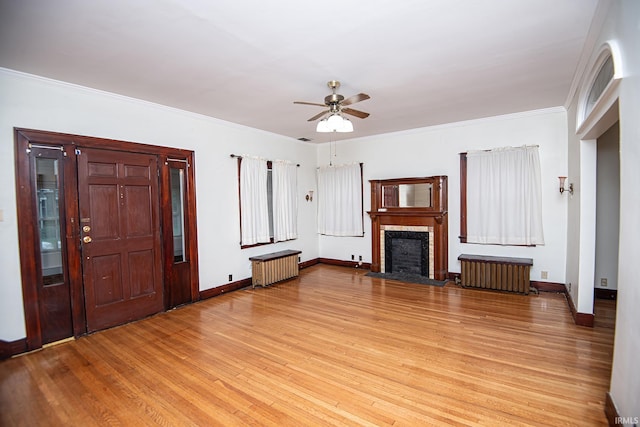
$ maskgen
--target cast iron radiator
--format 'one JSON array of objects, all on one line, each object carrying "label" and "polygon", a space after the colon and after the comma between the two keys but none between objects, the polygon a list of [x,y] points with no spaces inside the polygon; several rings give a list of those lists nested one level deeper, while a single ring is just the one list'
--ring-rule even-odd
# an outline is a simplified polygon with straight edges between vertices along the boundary
[{"label": "cast iron radiator", "polygon": [[249,258],[252,263],[252,284],[254,288],[258,285],[262,287],[297,276],[299,275],[298,256],[302,251],[290,250],[286,250]]},{"label": "cast iron radiator", "polygon": [[462,286],[467,287],[480,288],[528,294],[530,287],[530,269],[533,264],[533,260],[529,258],[495,257],[491,256],[469,255],[462,254],[458,258],[461,262],[461,276]]}]

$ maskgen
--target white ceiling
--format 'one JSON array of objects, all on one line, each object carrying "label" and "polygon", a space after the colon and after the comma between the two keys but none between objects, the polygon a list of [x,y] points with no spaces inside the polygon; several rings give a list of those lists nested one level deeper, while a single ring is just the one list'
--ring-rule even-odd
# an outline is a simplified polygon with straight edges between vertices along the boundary
[{"label": "white ceiling", "polygon": [[[7,68],[137,98],[296,138],[306,137],[318,142],[365,136],[477,118],[564,105],[598,0],[325,0],[321,1],[277,0],[0,0],[0,67]],[[347,97],[363,91],[372,97],[351,107],[371,113],[367,119],[351,118],[356,132],[348,134],[319,134],[307,119],[323,110],[318,106],[294,105],[293,101],[321,102],[331,92],[325,83],[333,78],[343,83],[338,92]]]}]

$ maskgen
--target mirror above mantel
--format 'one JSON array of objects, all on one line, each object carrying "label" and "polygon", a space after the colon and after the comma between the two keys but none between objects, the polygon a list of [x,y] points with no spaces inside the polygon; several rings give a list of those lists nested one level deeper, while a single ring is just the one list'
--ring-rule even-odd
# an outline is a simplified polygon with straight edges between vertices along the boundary
[{"label": "mirror above mantel", "polygon": [[432,201],[433,183],[423,183],[391,184],[386,184],[382,185],[382,208],[397,207],[403,208],[420,207],[428,208],[432,207]]},{"label": "mirror above mantel", "polygon": [[431,176],[433,177],[405,178],[378,180],[371,180],[371,197],[372,207],[371,212],[396,212],[400,213],[408,211],[442,212],[446,212],[447,208],[447,176]]}]

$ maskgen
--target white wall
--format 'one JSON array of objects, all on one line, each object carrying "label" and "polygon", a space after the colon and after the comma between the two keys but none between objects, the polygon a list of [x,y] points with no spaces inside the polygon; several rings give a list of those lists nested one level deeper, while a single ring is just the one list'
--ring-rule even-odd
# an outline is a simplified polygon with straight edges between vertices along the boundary
[{"label": "white wall", "polygon": [[[0,267],[3,277],[0,287],[0,340],[12,341],[26,337],[19,264],[14,161],[14,127],[18,127],[107,138],[194,150],[196,180],[200,286],[202,290],[226,284],[230,273],[235,281],[251,277],[249,257],[260,253],[288,248],[301,250],[302,261],[318,258],[318,243],[315,231],[316,215],[315,204],[305,203],[303,197],[307,190],[315,187],[316,146],[293,139],[170,108],[76,86],[0,69],[0,180],[3,184],[0,200],[3,220],[0,224]],[[270,159],[284,159],[299,163],[299,239],[270,246],[241,250],[239,244],[239,224],[237,178],[237,161],[229,157],[230,153],[263,156]]]},{"label": "white wall", "polygon": [[[351,140],[321,145],[318,150],[318,160],[321,165],[328,164],[330,157],[334,165],[356,161],[363,162],[365,212],[371,208],[369,179],[378,179],[448,175],[449,239],[449,272],[460,272],[460,264],[457,258],[461,253],[534,258],[531,280],[541,280],[541,272],[546,271],[549,277],[543,281],[565,283],[566,217],[568,196],[559,194],[557,176],[566,175],[567,131],[566,113],[563,108],[557,108],[509,115]],[[543,221],[545,244],[533,248],[490,245],[460,244],[458,237],[460,230],[460,180],[459,153],[470,150],[523,145],[539,145],[542,182]],[[362,254],[365,262],[371,262],[371,221],[365,213],[365,238],[345,238],[320,236],[320,256],[349,261],[351,254]]]},{"label": "white wall", "polygon": [[[603,25],[593,29],[595,33],[589,35],[595,39],[589,53],[590,58],[577,73],[588,73],[599,53],[600,46],[607,42],[618,46],[621,61],[619,65],[622,78],[618,91],[619,99],[620,144],[620,231],[618,253],[618,290],[616,326],[610,393],[620,415],[627,417],[640,417],[640,373],[637,363],[640,352],[640,309],[640,284],[637,273],[638,253],[638,243],[640,239],[640,222],[637,217],[640,210],[640,198],[638,190],[640,186],[640,129],[637,122],[640,115],[640,3],[636,0],[614,0],[605,2]],[[576,135],[575,118],[578,100],[577,94],[569,104],[569,174],[578,179],[582,171],[580,166],[582,145]],[[569,228],[567,275],[575,281],[579,260],[570,255],[572,250],[580,250],[581,238],[578,225]],[[569,224],[579,224],[582,216],[590,214],[571,208],[569,214]],[[575,302],[577,294],[593,292],[593,282],[586,282],[572,293]],[[585,307],[578,306],[578,311],[582,312]],[[589,84],[582,81],[582,85]]]},{"label": "white wall", "polygon": [[620,90],[620,138],[621,158],[620,197],[621,203],[618,284],[618,294],[615,345],[611,387],[611,394],[622,416],[640,416],[640,372],[638,368],[638,355],[640,355],[640,296],[640,283],[637,272],[638,254],[638,242],[640,242],[640,222],[637,217],[640,210],[640,198],[638,190],[640,186],[640,129],[638,123],[640,112],[640,3],[634,0],[616,1],[616,6],[611,13],[613,23],[608,28],[612,36],[620,40],[624,66],[624,75]]}]

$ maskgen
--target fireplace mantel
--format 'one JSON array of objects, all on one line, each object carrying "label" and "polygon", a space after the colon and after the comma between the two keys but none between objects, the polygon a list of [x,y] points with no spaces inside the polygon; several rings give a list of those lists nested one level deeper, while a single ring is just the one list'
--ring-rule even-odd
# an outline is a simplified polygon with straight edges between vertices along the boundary
[{"label": "fireplace mantel", "polygon": [[[448,273],[448,222],[447,199],[447,176],[432,176],[432,177],[377,180],[370,180],[371,186],[371,211],[367,212],[371,216],[372,232],[372,262],[371,271],[376,272],[381,272],[381,234],[386,229],[399,229],[414,230],[422,228],[429,229],[433,237],[433,280],[446,280]],[[426,196],[420,198],[419,202],[411,203],[411,196],[397,195],[407,188],[411,190],[419,188],[426,191]]]}]

